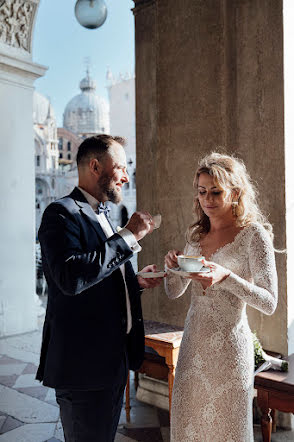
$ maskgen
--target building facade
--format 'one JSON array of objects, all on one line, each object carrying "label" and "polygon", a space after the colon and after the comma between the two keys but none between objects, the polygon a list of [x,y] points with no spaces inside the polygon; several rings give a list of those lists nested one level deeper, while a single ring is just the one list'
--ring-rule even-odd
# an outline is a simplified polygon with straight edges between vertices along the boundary
[{"label": "building facade", "polygon": [[64,128],[57,128],[58,145],[59,159],[59,165],[61,166],[75,163],[78,148],[82,140],[82,138],[70,131]]},{"label": "building facade", "polygon": [[79,145],[86,137],[101,133],[108,133],[125,137],[127,141],[126,151],[129,181],[123,188],[123,202],[118,206],[111,203],[111,218],[114,226],[122,226],[126,224],[130,216],[136,209],[136,153],[135,130],[135,82],[134,75],[120,75],[116,80],[110,71],[107,72],[107,86],[109,98],[109,103],[96,93],[96,84],[87,70],[86,77],[80,82],[81,94],[77,95],[71,99],[65,108],[63,119],[64,127],[57,128],[56,119],[53,108],[48,99],[38,92],[34,92],[34,107],[33,111],[35,147],[36,193],[36,233],[39,228],[43,212],[49,203],[70,192],[78,182],[78,176],[76,164],[76,156]]},{"label": "building facade", "polygon": [[41,220],[42,214],[47,206],[53,201],[70,192],[77,183],[77,172],[75,164],[72,159],[60,158],[60,154],[61,138],[66,151],[70,146],[70,154],[74,154],[80,142],[79,137],[65,130],[61,130],[59,139],[55,114],[50,101],[40,93],[35,91],[33,97],[33,117],[34,135],[35,157],[35,195],[36,239]]},{"label": "building facade", "polygon": [[110,130],[111,134],[125,137],[127,141],[125,148],[127,159],[127,163],[129,178],[129,183],[124,185],[123,190],[123,202],[118,206],[112,205],[112,215],[114,223],[121,226],[125,225],[129,217],[136,209],[136,148],[135,125],[135,79],[134,75],[128,74],[123,75],[119,74],[118,78],[115,78],[110,70],[108,70],[106,77],[109,100]]}]

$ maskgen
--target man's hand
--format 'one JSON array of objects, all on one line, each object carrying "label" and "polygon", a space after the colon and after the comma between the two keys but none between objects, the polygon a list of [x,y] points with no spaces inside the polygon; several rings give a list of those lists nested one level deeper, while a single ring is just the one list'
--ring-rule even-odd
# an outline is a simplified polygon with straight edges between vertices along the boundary
[{"label": "man's hand", "polygon": [[182,254],[182,252],[177,250],[171,250],[166,254],[165,259],[165,263],[168,268],[176,268],[178,267],[177,256]]},{"label": "man's hand", "polygon": [[[153,278],[144,278],[140,276],[137,276],[138,282],[140,286],[142,289],[149,288],[153,288],[160,285],[160,284],[163,279],[163,277]],[[153,265],[149,265],[145,267],[140,271],[142,272],[155,272],[157,271],[157,267],[154,263]]]},{"label": "man's hand", "polygon": [[152,232],[154,228],[154,224],[151,213],[146,212],[134,212],[127,224],[126,223],[125,228],[132,232],[134,235],[137,241],[138,241],[143,238],[148,234]]}]

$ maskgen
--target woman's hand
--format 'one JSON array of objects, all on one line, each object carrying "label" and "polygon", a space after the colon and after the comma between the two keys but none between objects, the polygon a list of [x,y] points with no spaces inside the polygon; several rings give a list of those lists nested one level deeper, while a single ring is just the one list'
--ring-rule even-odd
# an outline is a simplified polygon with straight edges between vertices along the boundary
[{"label": "woman's hand", "polygon": [[182,252],[177,250],[171,250],[166,254],[165,259],[165,265],[169,268],[174,268],[178,267],[177,256],[182,254]]},{"label": "woman's hand", "polygon": [[202,273],[191,273],[189,274],[189,278],[193,280],[199,281],[204,289],[222,281],[227,278],[230,274],[230,270],[227,269],[221,266],[220,265],[209,261],[203,260],[202,262],[204,266],[210,268],[210,272]]}]

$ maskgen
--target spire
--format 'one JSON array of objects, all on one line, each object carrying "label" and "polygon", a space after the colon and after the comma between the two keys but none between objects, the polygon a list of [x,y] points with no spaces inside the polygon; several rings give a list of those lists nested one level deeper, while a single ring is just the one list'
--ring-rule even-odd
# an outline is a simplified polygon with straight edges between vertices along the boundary
[{"label": "spire", "polygon": [[107,67],[106,78],[106,87],[111,87],[115,82],[115,80],[111,70],[109,66]]},{"label": "spire", "polygon": [[52,107],[50,97],[46,97],[48,98],[48,108],[46,120],[49,120],[53,118],[52,109]]},{"label": "spire", "polygon": [[84,58],[84,62],[86,69],[86,77],[81,80],[80,85],[80,89],[83,91],[81,92],[88,91],[95,91],[96,89],[96,82],[91,78],[90,73],[91,59],[89,56]]}]

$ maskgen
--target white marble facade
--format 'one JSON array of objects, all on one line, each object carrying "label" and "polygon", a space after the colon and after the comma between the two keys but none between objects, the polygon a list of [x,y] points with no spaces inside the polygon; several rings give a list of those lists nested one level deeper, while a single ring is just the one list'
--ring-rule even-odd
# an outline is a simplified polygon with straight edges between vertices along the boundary
[{"label": "white marble facade", "polygon": [[34,246],[35,239],[34,222],[35,199],[34,158],[33,122],[32,116],[34,81],[45,74],[46,68],[37,64],[32,61],[31,48],[32,32],[38,0],[20,1],[5,0],[0,2],[0,118],[1,136],[0,151],[1,157],[0,168],[1,186],[0,184],[1,204],[0,237],[1,248],[0,265],[0,337],[26,332],[35,329],[37,325],[37,307],[35,301],[35,269]]},{"label": "white marble facade", "polygon": [[41,94],[35,91],[34,93],[33,112],[34,134],[35,156],[35,183],[36,187],[35,192],[36,235],[41,222],[42,215],[46,207],[53,201],[69,193],[78,182],[77,171],[74,161],[64,166],[59,164],[59,155],[56,118],[53,109],[49,100]]}]

